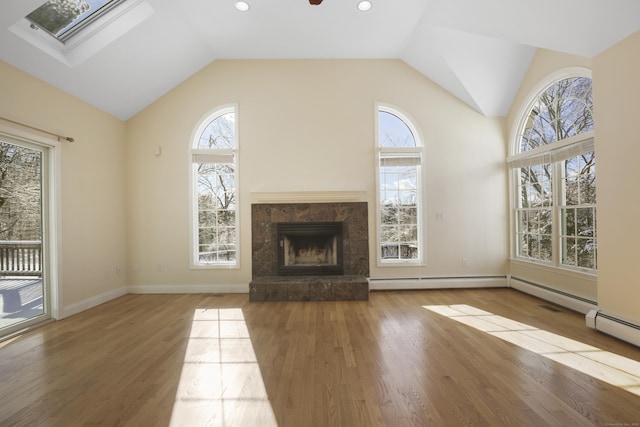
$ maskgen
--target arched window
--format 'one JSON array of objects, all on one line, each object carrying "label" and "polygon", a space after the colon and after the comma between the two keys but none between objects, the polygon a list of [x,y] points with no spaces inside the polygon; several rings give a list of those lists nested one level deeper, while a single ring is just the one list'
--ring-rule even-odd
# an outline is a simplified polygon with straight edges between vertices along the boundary
[{"label": "arched window", "polygon": [[593,104],[591,78],[583,72],[579,75],[557,77],[539,88],[529,102],[520,117],[520,125],[513,145],[514,153],[509,159],[510,168],[514,171],[515,192],[514,218],[515,222],[514,245],[516,258],[583,270],[597,270],[596,203],[596,164],[593,133]]},{"label": "arched window", "polygon": [[378,163],[377,167],[378,203],[378,264],[395,264],[420,263],[422,258],[421,228],[421,179],[422,149],[417,130],[409,119],[397,110],[387,106],[379,106],[377,113],[377,141]]},{"label": "arched window", "polygon": [[234,267],[238,265],[238,245],[237,154],[238,143],[237,138],[236,107],[227,107],[218,110],[204,120],[196,132],[191,147],[192,173],[191,177],[192,193],[192,266],[211,266]]}]

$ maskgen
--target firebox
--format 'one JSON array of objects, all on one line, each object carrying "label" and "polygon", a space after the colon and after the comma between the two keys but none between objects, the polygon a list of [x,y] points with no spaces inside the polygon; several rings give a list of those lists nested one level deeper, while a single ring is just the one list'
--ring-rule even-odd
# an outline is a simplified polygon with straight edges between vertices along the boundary
[{"label": "firebox", "polygon": [[278,267],[277,274],[281,276],[292,275],[343,275],[343,222],[299,222],[297,223],[277,223],[278,243]]}]

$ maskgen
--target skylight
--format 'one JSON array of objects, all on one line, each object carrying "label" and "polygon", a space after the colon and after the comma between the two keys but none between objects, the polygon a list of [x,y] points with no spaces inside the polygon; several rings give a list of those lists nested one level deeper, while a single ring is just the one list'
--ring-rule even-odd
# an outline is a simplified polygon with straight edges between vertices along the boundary
[{"label": "skylight", "polygon": [[107,12],[126,0],[49,0],[25,17],[33,25],[46,31],[60,41],[64,43],[75,34]]},{"label": "skylight", "polygon": [[77,66],[150,17],[155,12],[146,0],[49,0],[10,27],[10,31],[29,43],[70,67]]}]

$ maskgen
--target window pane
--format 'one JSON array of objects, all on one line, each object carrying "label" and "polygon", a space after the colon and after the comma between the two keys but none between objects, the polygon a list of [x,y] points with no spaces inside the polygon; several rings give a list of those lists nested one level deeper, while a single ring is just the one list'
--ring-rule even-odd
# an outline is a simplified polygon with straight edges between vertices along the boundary
[{"label": "window pane", "polygon": [[592,208],[579,208],[576,210],[577,228],[577,235],[583,237],[590,236],[594,236],[595,234],[593,217],[594,213]]},{"label": "window pane", "polygon": [[403,242],[411,243],[415,245],[417,241],[418,234],[417,225],[400,225],[400,240]]},{"label": "window pane", "polygon": [[417,224],[418,218],[418,212],[417,207],[409,208],[406,207],[399,210],[399,215],[400,215],[399,219],[400,223],[407,224]]},{"label": "window pane", "polygon": [[399,245],[387,243],[387,244],[382,245],[381,252],[381,258],[384,259],[399,259],[400,253]]},{"label": "window pane", "polygon": [[531,207],[550,206],[552,201],[552,184],[551,180],[552,176],[551,168],[551,164],[544,164],[530,167],[520,168],[520,187],[521,203],[522,207]]},{"label": "window pane", "polygon": [[595,244],[594,240],[590,239],[577,239],[577,263],[578,267],[589,268],[595,268]]},{"label": "window pane", "polygon": [[571,208],[562,209],[563,215],[563,223],[564,225],[563,230],[563,234],[568,236],[572,236],[576,234],[575,223],[575,209]]},{"label": "window pane", "polygon": [[538,218],[539,214],[537,210],[529,210],[527,213],[527,223],[528,227],[525,231],[531,234],[536,234],[538,226]]},{"label": "window pane", "polygon": [[208,209],[204,209],[199,211],[198,215],[199,223],[201,227],[212,227],[216,222],[216,212],[212,210]]},{"label": "window pane", "polygon": [[596,161],[594,152],[588,152],[579,157],[581,170],[580,177],[580,204],[596,204]]},{"label": "window pane", "polygon": [[390,242],[397,242],[400,240],[399,235],[399,226],[396,225],[392,226],[381,226],[381,239],[384,244],[388,244]]},{"label": "window pane", "polygon": [[551,209],[527,209],[517,211],[516,216],[518,230],[517,231],[517,250],[519,256],[546,261],[551,261],[552,257],[552,234]]},{"label": "window pane", "polygon": [[417,202],[417,196],[415,190],[402,190],[398,192],[398,194],[400,205],[405,206],[415,206]]},{"label": "window pane", "polygon": [[523,233],[519,233],[518,236],[518,255],[525,257],[529,257],[528,244],[528,235]]},{"label": "window pane", "polygon": [[551,235],[542,235],[539,240],[540,247],[539,252],[539,256],[541,260],[546,261],[551,261],[552,257],[552,240]]},{"label": "window pane", "polygon": [[83,23],[88,23],[124,0],[88,0],[84,1],[68,0],[49,0],[26,16],[26,19],[40,28],[45,30],[60,40],[64,40],[66,35],[71,34],[75,28],[79,28]]},{"label": "window pane", "polygon": [[528,237],[528,249],[529,257],[532,258],[536,259],[540,259],[539,242],[539,236],[531,234]]},{"label": "window pane", "polygon": [[211,227],[201,227],[199,230],[199,241],[201,245],[210,245],[215,241],[216,237],[215,228]]},{"label": "window pane", "polygon": [[416,142],[414,136],[410,129],[405,122],[394,114],[384,111],[379,111],[378,116],[378,139],[380,147],[416,147]]},{"label": "window pane", "polygon": [[575,205],[579,204],[579,181],[577,177],[570,177],[565,180],[565,205]]},{"label": "window pane", "polygon": [[593,128],[591,79],[579,77],[561,80],[550,86],[536,101],[529,112],[521,133],[520,152],[524,152],[562,140],[594,129]]},{"label": "window pane", "polygon": [[578,157],[574,157],[565,161],[565,172],[567,177],[576,177],[579,175],[580,167],[579,163],[579,159]]},{"label": "window pane", "polygon": [[198,141],[196,148],[201,149],[224,149],[235,148],[235,113],[227,113],[216,118],[205,128]]},{"label": "window pane", "polygon": [[576,239],[572,237],[563,237],[562,242],[563,252],[562,263],[566,265],[575,266],[576,264]]},{"label": "window pane", "polygon": [[520,210],[519,209],[516,213],[516,218],[517,230],[518,232],[522,232],[528,228],[527,215],[526,211]]},{"label": "window pane", "polygon": [[399,213],[398,208],[394,207],[381,207],[381,225],[395,225],[399,223]]}]

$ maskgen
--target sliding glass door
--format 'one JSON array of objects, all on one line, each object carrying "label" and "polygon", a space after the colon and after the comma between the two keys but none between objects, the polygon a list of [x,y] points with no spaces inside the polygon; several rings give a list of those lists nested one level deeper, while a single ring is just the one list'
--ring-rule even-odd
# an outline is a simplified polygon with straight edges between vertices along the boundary
[{"label": "sliding glass door", "polygon": [[49,251],[47,246],[48,188],[48,148],[9,137],[0,134],[0,337],[44,320],[50,318],[47,264]]}]

